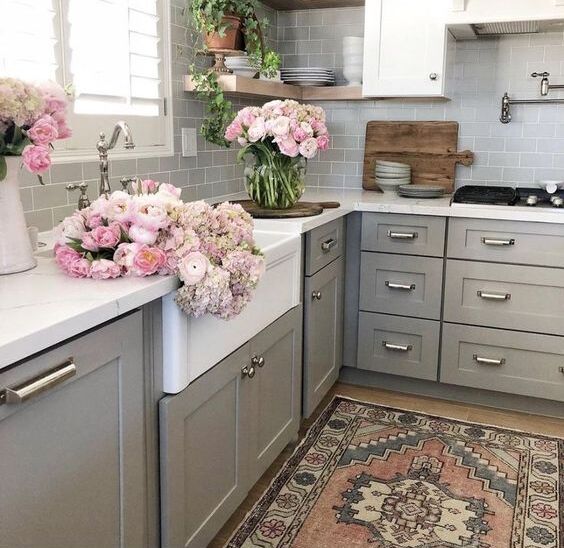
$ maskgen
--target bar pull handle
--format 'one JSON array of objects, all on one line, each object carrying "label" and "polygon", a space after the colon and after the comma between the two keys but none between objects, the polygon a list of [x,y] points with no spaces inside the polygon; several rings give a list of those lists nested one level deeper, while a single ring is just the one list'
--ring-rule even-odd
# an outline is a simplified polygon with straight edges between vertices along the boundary
[{"label": "bar pull handle", "polygon": [[478,364],[484,365],[501,366],[505,364],[506,362],[505,358],[497,359],[493,359],[489,358],[481,357],[474,353],[473,358]]},{"label": "bar pull handle", "polygon": [[390,289],[409,291],[412,291],[416,289],[416,284],[404,284],[396,283],[388,281],[385,281],[385,285]]},{"label": "bar pull handle", "polygon": [[321,244],[321,248],[324,253],[327,253],[333,248],[337,245],[337,240],[333,239],[329,239]]},{"label": "bar pull handle", "polygon": [[77,370],[72,357],[64,363],[33,377],[14,386],[5,388],[0,391],[0,405],[5,404],[17,404],[22,403],[62,383],[66,380],[76,375]]},{"label": "bar pull handle", "polygon": [[491,238],[483,237],[482,236],[481,241],[484,245],[500,247],[514,246],[515,244],[515,239],[497,239]]},{"label": "bar pull handle", "polygon": [[408,352],[412,350],[412,345],[402,345],[390,343],[386,341],[382,341],[382,346],[388,350],[399,352]]},{"label": "bar pull handle", "polygon": [[397,232],[389,230],[387,234],[390,239],[403,240],[414,240],[418,238],[418,233],[416,232]]},{"label": "bar pull handle", "polygon": [[486,300],[499,301],[507,301],[511,299],[511,294],[509,293],[492,293],[486,292],[479,290],[481,291],[477,291],[477,296],[481,298]]}]

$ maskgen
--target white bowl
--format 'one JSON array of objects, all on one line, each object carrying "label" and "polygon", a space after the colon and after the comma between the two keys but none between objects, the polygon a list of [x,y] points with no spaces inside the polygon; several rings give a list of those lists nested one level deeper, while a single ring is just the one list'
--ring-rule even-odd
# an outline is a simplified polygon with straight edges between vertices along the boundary
[{"label": "white bowl", "polygon": [[376,177],[375,180],[378,185],[382,184],[386,186],[395,186],[406,185],[411,184],[411,177],[403,178],[388,179],[384,178]]},{"label": "white bowl", "polygon": [[376,166],[383,166],[401,168],[410,168],[412,167],[408,164],[399,162],[383,160],[376,160]]},{"label": "white bowl", "polygon": [[401,185],[403,183],[390,183],[381,181],[377,181],[377,184],[380,189],[385,193],[395,193]]},{"label": "white bowl", "polygon": [[232,70],[233,74],[240,76],[249,78],[253,78],[256,76],[257,72],[255,69],[251,68],[243,69],[244,68],[236,69],[238,68],[234,68],[230,70]]}]

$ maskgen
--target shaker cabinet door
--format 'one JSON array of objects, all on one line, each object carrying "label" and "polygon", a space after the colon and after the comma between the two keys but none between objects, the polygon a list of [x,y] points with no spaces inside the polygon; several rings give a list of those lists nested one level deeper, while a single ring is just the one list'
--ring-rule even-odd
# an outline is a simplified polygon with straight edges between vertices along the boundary
[{"label": "shaker cabinet door", "polygon": [[255,379],[241,371],[250,364],[248,343],[225,359],[179,394],[163,398],[160,403],[161,459],[161,482],[162,548],[202,548],[208,544],[246,496],[249,487],[248,474],[249,417],[249,388]]},{"label": "shaker cabinet door", "polygon": [[251,426],[249,467],[250,483],[254,484],[262,475],[288,444],[298,433],[301,415],[302,340],[302,308],[297,306],[256,336],[251,342],[251,366],[255,368],[255,377],[251,381],[251,416],[249,422]]},{"label": "shaker cabinet door", "polygon": [[344,263],[343,258],[339,258],[312,277],[306,278],[305,287],[305,309],[304,396],[303,411],[306,418],[310,416],[336,381],[338,377],[342,361],[343,307]]},{"label": "shaker cabinet door", "polygon": [[421,96],[443,96],[445,88],[446,49],[447,33],[445,24],[448,4],[448,0],[366,0],[365,15],[365,36],[363,94],[367,96],[394,96],[398,97]]},{"label": "shaker cabinet door", "polygon": [[0,543],[1,548],[114,548],[147,547],[147,494],[142,326],[141,313],[137,312],[12,368],[0,373]]}]

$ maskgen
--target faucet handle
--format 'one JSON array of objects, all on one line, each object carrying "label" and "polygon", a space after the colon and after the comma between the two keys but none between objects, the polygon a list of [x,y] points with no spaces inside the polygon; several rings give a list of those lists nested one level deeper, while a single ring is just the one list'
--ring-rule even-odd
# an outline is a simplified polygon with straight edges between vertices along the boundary
[{"label": "faucet handle", "polygon": [[80,195],[78,201],[78,209],[81,210],[86,208],[90,206],[91,204],[90,200],[87,194],[88,187],[88,183],[83,182],[81,183],[71,183],[66,185],[66,190],[71,191],[80,190]]},{"label": "faucet handle", "polygon": [[122,190],[127,193],[130,194],[130,190],[129,185],[137,180],[137,177],[124,177],[120,179],[120,182],[122,186]]}]

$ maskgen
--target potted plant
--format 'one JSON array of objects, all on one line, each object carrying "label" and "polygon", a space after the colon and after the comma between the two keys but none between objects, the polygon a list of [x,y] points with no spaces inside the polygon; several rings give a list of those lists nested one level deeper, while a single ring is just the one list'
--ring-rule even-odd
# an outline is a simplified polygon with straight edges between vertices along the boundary
[{"label": "potted plant", "polygon": [[50,152],[54,141],[70,137],[71,133],[66,124],[67,95],[61,87],[52,83],[45,84],[39,87],[13,78],[0,78],[0,275],[24,271],[36,266],[30,242],[19,191],[18,172],[22,164],[30,172],[36,174],[42,183],[41,177],[49,168],[51,164]]},{"label": "potted plant", "polygon": [[201,128],[202,134],[208,141],[227,148],[230,144],[224,137],[226,127],[235,116],[231,102],[226,99],[217,81],[217,72],[201,63],[196,62],[196,56],[231,50],[235,52],[244,49],[249,57],[250,64],[260,73],[268,77],[273,77],[280,66],[280,57],[264,44],[264,34],[269,24],[266,18],[259,20],[256,14],[258,4],[257,0],[190,0],[188,5],[189,19],[194,45],[194,60],[189,67],[198,99],[206,101],[205,118]]},{"label": "potted plant", "polygon": [[237,141],[242,147],[237,159],[242,163],[247,155],[254,157],[254,163],[245,169],[246,186],[249,196],[261,207],[271,209],[287,209],[293,207],[301,197],[305,188],[305,176],[308,159],[315,157],[318,151],[327,149],[329,145],[329,136],[325,120],[325,113],[322,108],[311,105],[304,105],[292,100],[267,102],[263,107],[247,107],[241,110],[226,130],[225,138],[230,142]]}]

